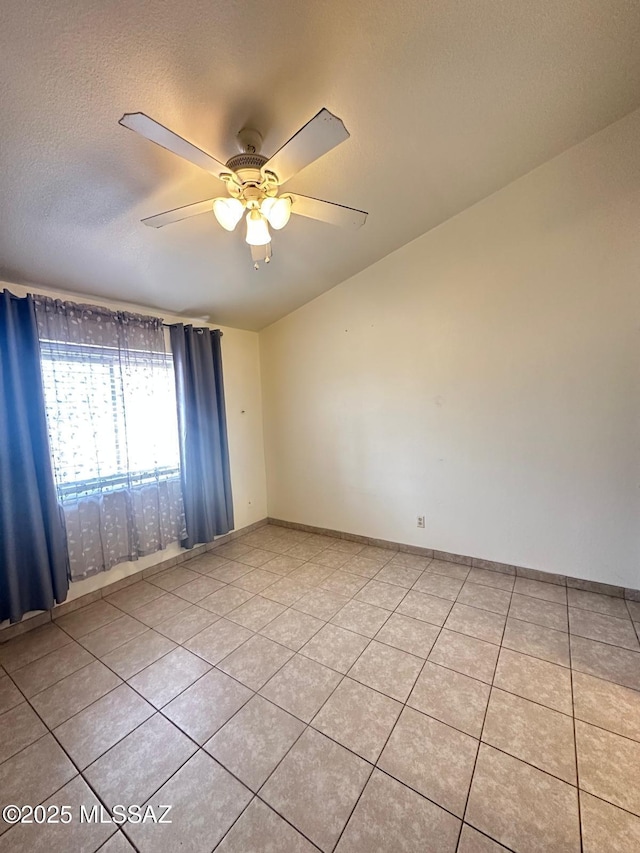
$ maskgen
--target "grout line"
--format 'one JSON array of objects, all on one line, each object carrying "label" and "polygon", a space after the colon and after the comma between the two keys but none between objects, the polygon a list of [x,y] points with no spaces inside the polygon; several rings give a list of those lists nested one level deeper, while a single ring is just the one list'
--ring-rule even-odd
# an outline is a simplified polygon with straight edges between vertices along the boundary
[{"label": "grout line", "polygon": [[[569,669],[570,677],[573,736],[574,746],[574,754],[576,777],[578,821],[578,825],[580,841],[580,853],[583,853],[584,845],[581,808],[580,783],[578,753],[576,727],[574,691],[573,680],[573,662],[571,644],[571,639],[569,639],[569,645],[570,667]],[[569,603],[567,599],[567,619],[570,627],[569,614]]]},{"label": "grout line", "polygon": [[[484,729],[494,687],[496,673],[498,668],[504,634],[506,630],[507,618],[505,618],[505,622],[503,627],[500,645],[500,650],[497,657],[492,676],[489,694],[487,700],[480,730],[480,734],[472,771],[462,816],[462,820],[456,850],[459,846],[469,802],[471,790],[475,776],[480,749],[483,742],[482,738],[484,733]],[[511,603],[513,599],[513,587],[510,595],[509,606],[507,612],[507,616],[511,607]]]}]

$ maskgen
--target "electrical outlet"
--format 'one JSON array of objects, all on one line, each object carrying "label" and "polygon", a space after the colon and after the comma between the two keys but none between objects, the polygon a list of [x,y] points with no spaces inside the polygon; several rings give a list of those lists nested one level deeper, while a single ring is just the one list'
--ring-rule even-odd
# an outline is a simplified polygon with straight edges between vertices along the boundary
[{"label": "electrical outlet", "polygon": [[420,515],[418,516],[417,517],[417,527],[420,528],[425,528],[425,517],[424,515]]}]

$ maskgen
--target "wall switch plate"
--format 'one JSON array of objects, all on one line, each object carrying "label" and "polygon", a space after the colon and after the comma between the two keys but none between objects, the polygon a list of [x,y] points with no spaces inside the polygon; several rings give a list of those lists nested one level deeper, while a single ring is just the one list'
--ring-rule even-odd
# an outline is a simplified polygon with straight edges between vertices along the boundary
[{"label": "wall switch plate", "polygon": [[417,527],[420,528],[425,528],[425,517],[424,515],[420,515],[418,516],[417,517]]}]

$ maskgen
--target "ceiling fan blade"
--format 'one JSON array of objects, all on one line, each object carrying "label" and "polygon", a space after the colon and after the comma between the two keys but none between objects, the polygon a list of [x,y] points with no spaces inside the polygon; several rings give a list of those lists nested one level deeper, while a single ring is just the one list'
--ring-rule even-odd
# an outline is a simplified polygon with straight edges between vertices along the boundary
[{"label": "ceiling fan blade", "polygon": [[324,108],[305,125],[269,159],[263,168],[276,174],[279,184],[283,184],[304,168],[345,140],[350,136],[342,121]]},{"label": "ceiling fan blade", "polygon": [[358,228],[365,224],[368,213],[338,204],[309,197],[303,195],[286,193],[292,200],[291,212],[306,217],[322,221],[334,225],[343,227]]},{"label": "ceiling fan blade", "polygon": [[194,216],[213,211],[213,198],[199,202],[184,206],[143,219],[142,222],[148,226],[158,228]]},{"label": "ceiling fan blade", "polygon": [[119,124],[138,133],[152,142],[198,166],[216,177],[221,178],[222,174],[231,174],[230,170],[216,159],[143,113],[126,114],[119,120]]}]

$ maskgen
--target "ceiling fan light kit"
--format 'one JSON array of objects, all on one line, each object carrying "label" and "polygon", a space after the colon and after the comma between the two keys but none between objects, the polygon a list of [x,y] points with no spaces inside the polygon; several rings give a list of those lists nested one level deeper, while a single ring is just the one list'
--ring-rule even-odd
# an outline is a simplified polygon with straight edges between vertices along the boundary
[{"label": "ceiling fan light kit", "polygon": [[343,227],[360,227],[366,220],[367,212],[293,193],[278,195],[280,187],[301,170],[348,138],[349,134],[341,120],[323,108],[269,159],[261,154],[262,136],[254,129],[243,129],[238,135],[241,152],[223,164],[207,153],[142,113],[124,114],[119,123],[153,142],[199,166],[225,183],[228,196],[214,198],[165,212],[142,220],[144,224],[157,228],[196,215],[213,211],[218,222],[226,231],[233,231],[246,212],[246,241],[250,248],[254,266],[257,270],[261,261],[268,263],[272,257],[270,227],[277,231],[285,227],[292,213]]}]

